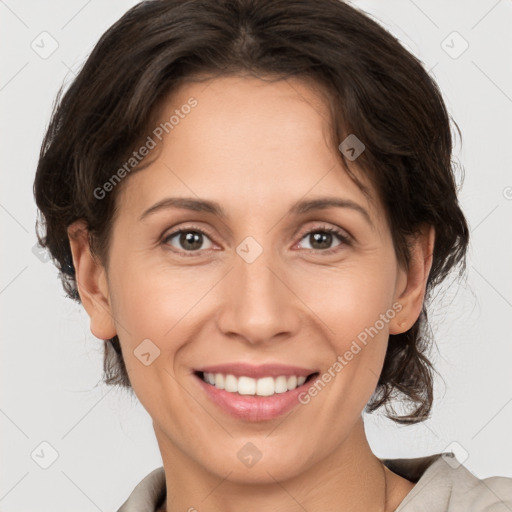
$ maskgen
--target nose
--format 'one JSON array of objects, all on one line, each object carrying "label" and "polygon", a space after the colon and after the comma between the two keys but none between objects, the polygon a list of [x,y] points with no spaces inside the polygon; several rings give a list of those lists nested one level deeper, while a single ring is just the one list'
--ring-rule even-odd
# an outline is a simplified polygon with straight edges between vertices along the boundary
[{"label": "nose", "polygon": [[255,260],[250,262],[237,254],[234,259],[233,267],[223,281],[222,296],[217,318],[219,328],[224,335],[240,339],[251,345],[262,344],[273,344],[279,339],[284,340],[297,333],[302,316],[299,305],[300,301],[294,293],[285,268],[278,264],[278,258],[274,257],[272,250],[263,250]]}]

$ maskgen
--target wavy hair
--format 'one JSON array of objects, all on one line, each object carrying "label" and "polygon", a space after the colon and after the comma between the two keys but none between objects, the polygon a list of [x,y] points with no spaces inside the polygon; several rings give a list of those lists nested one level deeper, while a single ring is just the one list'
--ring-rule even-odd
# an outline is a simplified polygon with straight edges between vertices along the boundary
[{"label": "wavy hair", "polygon": [[[365,143],[365,151],[358,157],[357,166],[374,187],[383,203],[399,262],[407,268],[409,261],[408,237],[415,235],[422,224],[433,225],[436,233],[432,267],[429,275],[423,309],[414,326],[403,334],[390,335],[382,373],[366,410],[370,412],[384,405],[388,417],[399,423],[415,423],[428,418],[433,402],[433,367],[427,356],[433,340],[429,333],[426,306],[431,290],[457,266],[463,273],[470,230],[459,206],[453,164],[450,119],[439,88],[418,59],[405,49],[396,38],[363,12],[339,0],[148,0],[135,5],[104,33],[64,95],[59,91],[41,150],[33,189],[41,217],[37,224],[39,243],[50,251],[68,296],[80,302],[66,228],[77,219],[86,220],[92,252],[106,263],[119,186],[100,201],[93,191],[106,182],[147,134],[151,119],[165,98],[182,83],[202,75],[210,77],[248,73],[258,77],[298,78],[310,81],[327,93],[333,121],[332,140],[337,145],[352,133]],[[104,374],[106,382],[131,388],[118,337],[105,340]],[[391,402],[396,394],[408,408],[404,415],[397,415]],[[349,175],[364,189],[363,184],[349,171]],[[343,152],[338,155],[349,168]]]}]

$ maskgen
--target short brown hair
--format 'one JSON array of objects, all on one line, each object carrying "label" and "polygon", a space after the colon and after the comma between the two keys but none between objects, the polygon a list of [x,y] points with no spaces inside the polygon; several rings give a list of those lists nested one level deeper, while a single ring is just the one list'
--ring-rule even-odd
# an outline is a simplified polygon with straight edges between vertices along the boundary
[{"label": "short brown hair", "polygon": [[[61,88],[42,147],[34,185],[35,198],[45,227],[45,236],[38,234],[40,244],[48,248],[58,269],[67,295],[80,302],[66,227],[79,218],[87,222],[92,250],[106,263],[118,188],[100,200],[93,191],[107,181],[147,133],[149,122],[160,104],[179,84],[201,73],[212,77],[246,72],[257,76],[294,77],[312,80],[330,92],[334,119],[333,138],[338,144],[350,134],[356,134],[366,147],[356,163],[374,185],[384,205],[399,262],[407,267],[409,261],[408,236],[416,233],[422,224],[433,225],[436,233],[432,267],[428,279],[426,296],[457,265],[463,273],[469,235],[467,223],[459,206],[451,158],[452,146],[450,119],[437,84],[414,57],[384,28],[361,12],[339,0],[147,0],[136,5],[105,32],[63,97]],[[431,344],[425,302],[420,317],[409,331],[390,336],[384,364],[374,395],[366,407],[369,412],[385,404],[387,416],[401,423],[416,423],[429,417],[433,399],[433,367],[426,354]],[[104,371],[106,383],[131,387],[117,336],[105,341]],[[390,401],[396,392],[412,410],[403,415],[396,415]]]}]

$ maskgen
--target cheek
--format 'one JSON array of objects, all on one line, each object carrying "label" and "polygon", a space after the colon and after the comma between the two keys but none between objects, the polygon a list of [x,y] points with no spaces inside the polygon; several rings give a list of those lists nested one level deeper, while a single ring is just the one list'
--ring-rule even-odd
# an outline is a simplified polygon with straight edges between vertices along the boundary
[{"label": "cheek", "polygon": [[185,406],[183,391],[176,382],[175,367],[178,352],[187,341],[187,335],[183,330],[189,317],[187,313],[198,300],[198,295],[201,291],[183,287],[162,273],[149,268],[142,262],[133,260],[130,264],[118,267],[112,272],[111,283],[113,291],[112,298],[112,307],[123,352],[123,357],[133,390],[152,418],[161,418],[163,413],[167,424],[176,426],[177,417],[161,409],[162,398],[173,404],[173,411],[182,411]]},{"label": "cheek", "polygon": [[342,349],[346,340],[354,338],[361,332],[375,324],[381,314],[385,314],[392,307],[396,274],[396,266],[393,258],[386,258],[386,254],[380,254],[381,257],[350,263],[345,263],[336,268],[315,272],[303,273],[293,286],[303,301],[318,317],[324,324],[325,329],[331,332],[333,339],[338,340],[336,347]]},{"label": "cheek", "polygon": [[124,338],[131,339],[130,343],[137,343],[140,337],[162,340],[188,313],[211,286],[207,285],[208,279],[197,279],[197,273],[193,276],[193,271],[178,270],[174,271],[134,260],[123,267],[119,267],[113,274],[111,281],[115,293],[112,302],[115,318],[126,330]]},{"label": "cheek", "polygon": [[[219,279],[217,273],[202,271],[199,277],[197,268],[179,269],[171,269],[169,265],[133,258],[112,270],[111,279],[112,293],[112,307],[127,369],[134,389],[139,396],[157,386],[166,388],[168,397],[172,398],[174,392],[173,377],[184,372],[184,356],[201,327],[208,319],[209,312],[215,311],[215,293],[210,293]],[[147,366],[143,365],[144,359],[153,361]]]},{"label": "cheek", "polygon": [[345,269],[317,282],[321,284],[315,288],[306,285],[303,289],[307,303],[315,305],[314,310],[322,321],[326,335],[330,341],[331,360],[327,362],[327,368],[324,373],[326,382],[338,390],[331,397],[338,405],[332,407],[337,410],[341,406],[351,408],[350,402],[356,412],[367,401],[375,390],[385,357],[389,332],[389,323],[395,316],[398,309],[393,307],[393,295],[396,266],[393,259],[381,258],[371,264]]}]

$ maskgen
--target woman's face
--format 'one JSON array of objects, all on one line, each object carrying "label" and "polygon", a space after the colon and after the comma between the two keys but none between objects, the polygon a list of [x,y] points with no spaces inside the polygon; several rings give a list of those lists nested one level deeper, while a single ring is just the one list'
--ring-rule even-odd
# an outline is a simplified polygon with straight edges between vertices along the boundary
[{"label": "woman's face", "polygon": [[[371,203],[343,170],[338,149],[330,146],[328,109],[315,91],[296,79],[269,83],[254,78],[226,77],[206,82],[183,85],[167,103],[155,128],[176,114],[149,166],[126,178],[117,199],[119,210],[112,232],[107,277],[99,288],[105,292],[105,306],[93,309],[91,329],[96,336],[105,339],[118,334],[133,389],[152,418],[161,451],[238,481],[267,481],[292,477],[356,440],[353,434],[363,409],[375,389],[383,364],[389,334],[404,331],[415,322],[422,300],[409,307],[407,293],[408,276],[398,265],[384,212],[374,193]],[[241,393],[219,389],[201,379],[197,372],[210,369],[219,386],[237,386]],[[315,373],[316,377],[297,388],[295,378]],[[322,207],[313,202],[320,199],[340,202]],[[263,396],[254,396],[254,385]]]}]

